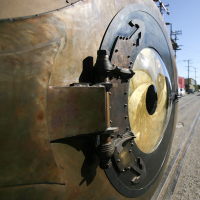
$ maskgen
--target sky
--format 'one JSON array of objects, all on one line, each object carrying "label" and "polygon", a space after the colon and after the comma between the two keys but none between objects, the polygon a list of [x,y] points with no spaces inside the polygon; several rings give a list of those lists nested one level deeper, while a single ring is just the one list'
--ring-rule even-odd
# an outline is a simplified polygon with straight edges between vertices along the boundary
[{"label": "sky", "polygon": [[[182,31],[182,35],[178,35],[178,39],[177,41],[178,45],[183,45],[179,47],[181,50],[176,52],[176,62],[178,71],[178,75],[185,78],[188,78],[188,60],[190,60],[189,63],[190,68],[189,74],[189,78],[195,79],[195,67],[196,69],[196,81],[200,86],[200,0],[161,0],[165,6],[169,4],[167,8],[171,14],[169,16],[165,11],[163,16],[166,23],[172,23],[172,32],[178,31]],[[168,25],[168,30],[170,34],[170,25]]]}]

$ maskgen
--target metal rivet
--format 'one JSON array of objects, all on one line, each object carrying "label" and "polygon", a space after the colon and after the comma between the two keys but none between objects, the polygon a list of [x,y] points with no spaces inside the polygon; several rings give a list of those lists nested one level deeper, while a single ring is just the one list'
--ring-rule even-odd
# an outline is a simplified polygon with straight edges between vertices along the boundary
[{"label": "metal rivet", "polygon": [[131,69],[133,67],[130,66],[127,68]]},{"label": "metal rivet", "polygon": [[118,159],[117,162],[120,162],[120,159]]},{"label": "metal rivet", "polygon": [[115,52],[118,52],[118,49],[115,49]]},{"label": "metal rivet", "polygon": [[109,92],[110,95],[113,93]]},{"label": "metal rivet", "polygon": [[112,120],[110,120],[110,123],[112,123]]},{"label": "metal rivet", "polygon": [[130,152],[132,152],[131,148],[129,151]]},{"label": "metal rivet", "polygon": [[135,46],[135,43],[133,43],[133,46]]},{"label": "metal rivet", "polygon": [[122,36],[120,36],[119,39],[122,39]]},{"label": "metal rivet", "polygon": [[126,169],[130,170],[130,167],[129,167]]},{"label": "metal rivet", "polygon": [[130,58],[130,55],[128,55],[127,58]]},{"label": "metal rivet", "polygon": [[125,170],[122,170],[122,172],[125,172]]},{"label": "metal rivet", "polygon": [[121,135],[119,132],[117,136],[120,137]]},{"label": "metal rivet", "polygon": [[129,127],[127,127],[126,129],[128,132],[129,128]]},{"label": "metal rivet", "polygon": [[111,135],[111,138],[114,138],[114,135]]},{"label": "metal rivet", "polygon": [[129,116],[125,116],[125,119],[129,118],[127,117]]},{"label": "metal rivet", "polygon": [[126,37],[126,40],[128,40],[128,37]]},{"label": "metal rivet", "polygon": [[126,105],[128,104],[124,104],[124,107],[128,106]]},{"label": "metal rivet", "polygon": [[125,92],[124,95],[125,93],[125,95],[129,93]]},{"label": "metal rivet", "polygon": [[131,143],[131,147],[132,146],[135,144]]},{"label": "metal rivet", "polygon": [[110,108],[111,110],[111,107]]},{"label": "metal rivet", "polygon": [[132,60],[130,63],[131,64],[133,64]]},{"label": "metal rivet", "polygon": [[70,1],[66,0],[66,3],[70,3],[68,2]]}]

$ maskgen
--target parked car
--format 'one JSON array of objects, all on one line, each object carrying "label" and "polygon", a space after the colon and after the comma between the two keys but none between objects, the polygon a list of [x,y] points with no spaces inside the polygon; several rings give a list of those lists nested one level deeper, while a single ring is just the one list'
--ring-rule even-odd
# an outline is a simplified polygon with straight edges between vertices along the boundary
[{"label": "parked car", "polygon": [[179,87],[178,88],[178,95],[181,96],[181,91]]},{"label": "parked car", "polygon": [[185,96],[185,89],[184,88],[180,88],[180,94],[181,96]]},{"label": "parked car", "polygon": [[189,89],[188,92],[189,95],[191,93],[194,94],[194,90],[193,89]]}]

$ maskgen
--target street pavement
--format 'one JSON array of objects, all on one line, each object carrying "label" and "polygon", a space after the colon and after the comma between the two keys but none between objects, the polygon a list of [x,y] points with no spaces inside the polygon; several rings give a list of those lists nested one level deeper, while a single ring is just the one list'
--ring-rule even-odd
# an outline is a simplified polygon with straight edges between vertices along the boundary
[{"label": "street pavement", "polygon": [[[174,195],[173,195],[172,199],[177,200],[192,200],[196,199],[200,200],[200,121],[196,128],[196,130],[191,144],[186,157],[175,191]],[[196,92],[195,94],[187,94],[179,100],[179,107],[177,125],[172,144],[172,146],[168,162],[168,165],[173,158],[183,139],[185,135],[189,129],[197,114],[200,109],[200,93]],[[166,187],[161,195],[158,199],[166,199],[165,193],[169,190],[170,185],[172,182],[174,174],[173,173],[167,182],[168,187]],[[175,172],[178,169],[174,169]]]}]

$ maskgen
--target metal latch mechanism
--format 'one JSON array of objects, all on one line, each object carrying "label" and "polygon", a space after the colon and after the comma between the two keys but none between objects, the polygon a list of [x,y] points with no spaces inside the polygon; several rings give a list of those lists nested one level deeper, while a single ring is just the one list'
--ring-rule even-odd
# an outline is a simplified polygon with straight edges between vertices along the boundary
[{"label": "metal latch mechanism", "polygon": [[124,172],[128,170],[129,170],[133,171],[134,177],[131,177],[130,180],[133,184],[139,183],[141,181],[146,177],[146,169],[145,165],[143,161],[140,157],[136,158],[135,157],[132,151],[132,148],[134,144],[133,141],[134,137],[135,138],[134,134],[130,131],[130,132],[125,133],[122,138],[119,138],[115,140],[115,150],[113,156],[114,162],[119,172],[123,173]]},{"label": "metal latch mechanism", "polygon": [[182,97],[177,93],[172,93],[172,96],[171,94],[170,98],[173,102],[178,103],[180,98]]},{"label": "metal latch mechanism", "polygon": [[95,83],[76,83],[65,87],[49,86],[47,100],[47,120],[50,138],[51,141],[57,140],[62,138],[78,136],[79,135],[95,135],[99,136],[99,143],[97,147],[97,154],[100,160],[100,167],[104,169],[109,168],[112,164],[111,159],[115,151],[116,146],[114,141],[110,136],[118,132],[118,127],[112,127],[110,123],[110,98],[109,92],[112,87],[117,87],[109,81],[114,77],[123,81],[121,82],[126,82],[135,74],[131,69],[118,66],[116,67],[112,65],[109,59],[109,51],[105,50],[99,50],[97,61],[95,65]]}]

